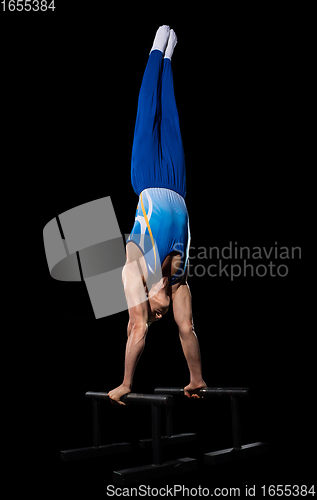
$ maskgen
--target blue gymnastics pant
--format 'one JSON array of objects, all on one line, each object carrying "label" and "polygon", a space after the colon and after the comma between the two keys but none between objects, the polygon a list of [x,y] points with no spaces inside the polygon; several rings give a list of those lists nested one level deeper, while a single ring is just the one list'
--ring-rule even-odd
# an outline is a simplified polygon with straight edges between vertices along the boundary
[{"label": "blue gymnastics pant", "polygon": [[135,126],[131,163],[131,180],[133,188],[138,196],[145,188],[155,188],[159,187],[174,190],[184,198],[186,194],[186,172],[183,146],[180,129],[179,118],[175,99],[172,68],[170,59],[163,57],[163,52],[154,49],[150,54],[143,78],[139,95],[137,115]]}]

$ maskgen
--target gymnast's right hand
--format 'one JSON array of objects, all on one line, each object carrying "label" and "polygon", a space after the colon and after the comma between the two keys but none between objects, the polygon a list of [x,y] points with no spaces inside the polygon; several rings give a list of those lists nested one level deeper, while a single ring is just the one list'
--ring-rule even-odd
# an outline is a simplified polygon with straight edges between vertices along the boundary
[{"label": "gymnast's right hand", "polygon": [[108,396],[112,404],[119,405],[123,405],[125,406],[126,404],[120,400],[122,396],[131,392],[130,388],[122,384],[121,385],[114,389],[108,393]]}]

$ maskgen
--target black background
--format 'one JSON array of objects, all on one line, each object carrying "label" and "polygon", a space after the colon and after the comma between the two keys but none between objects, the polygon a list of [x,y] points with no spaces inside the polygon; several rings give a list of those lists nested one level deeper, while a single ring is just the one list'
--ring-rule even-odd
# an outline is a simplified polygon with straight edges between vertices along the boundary
[{"label": "black background", "polygon": [[[112,483],[111,470],[149,462],[151,458],[138,453],[134,458],[101,458],[68,463],[59,462],[59,450],[91,445],[91,403],[83,398],[86,390],[107,391],[121,384],[128,312],[95,321],[85,284],[54,281],[49,275],[41,234],[46,222],[66,210],[95,199],[111,196],[122,234],[129,233],[133,224],[137,198],[130,185],[130,161],[138,94],[149,51],[158,25],[169,24],[176,32],[179,41],[173,57],[174,82],[187,166],[187,200],[193,247],[227,246],[231,240],[241,246],[303,246],[303,190],[305,141],[303,137],[305,69],[301,51],[303,20],[296,11],[224,5],[223,9],[180,6],[172,12],[169,7],[103,7],[95,2],[55,2],[56,12],[2,13],[4,50],[2,56],[6,132],[10,149],[9,171],[16,172],[16,164],[20,164],[19,184],[27,198],[28,219],[34,225],[33,254],[38,273],[26,277],[25,303],[29,304],[25,329],[32,332],[28,348],[35,357],[28,370],[29,384],[39,389],[39,397],[28,399],[28,411],[35,425],[31,448],[40,450],[33,474],[43,477],[43,492],[56,490],[61,498],[86,490],[104,497],[106,485]],[[195,327],[201,347],[204,378],[209,386],[250,386],[253,396],[241,404],[243,442],[264,441],[270,443],[270,454],[210,469],[202,467],[199,473],[152,483],[213,487],[273,484],[313,484],[312,463],[309,451],[315,438],[312,422],[312,401],[306,388],[312,382],[311,333],[306,327],[302,260],[286,260],[289,270],[287,277],[240,278],[216,277],[193,277],[188,281],[192,292]],[[189,381],[187,368],[171,313],[152,326],[135,377],[134,392],[152,393],[156,386],[185,386]],[[199,452],[231,447],[229,402],[225,400],[185,401],[175,409],[175,432],[199,432]],[[103,407],[102,443],[150,437],[150,409]],[[195,454],[192,447],[166,452],[165,459]]]}]

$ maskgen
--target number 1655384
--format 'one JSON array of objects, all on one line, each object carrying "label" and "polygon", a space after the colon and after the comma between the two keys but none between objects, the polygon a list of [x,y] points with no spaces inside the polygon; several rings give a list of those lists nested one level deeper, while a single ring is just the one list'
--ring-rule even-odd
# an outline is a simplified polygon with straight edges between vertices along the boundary
[{"label": "number 1655384", "polygon": [[14,0],[3,0],[1,2],[3,11],[8,11],[12,12],[15,11],[19,12],[24,11],[28,12],[31,11],[55,11],[56,7],[55,6],[55,0]]}]

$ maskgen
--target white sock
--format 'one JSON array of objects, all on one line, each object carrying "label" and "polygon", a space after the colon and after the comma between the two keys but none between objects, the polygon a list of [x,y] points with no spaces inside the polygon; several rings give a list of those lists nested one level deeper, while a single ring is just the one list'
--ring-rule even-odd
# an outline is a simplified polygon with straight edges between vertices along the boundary
[{"label": "white sock", "polygon": [[157,30],[156,34],[151,51],[156,50],[160,50],[163,54],[164,52],[169,39],[170,30],[170,26],[164,25]]},{"label": "white sock", "polygon": [[170,30],[170,31],[168,43],[166,48],[164,58],[168,58],[171,60],[172,55],[175,47],[177,43],[177,38],[175,33],[173,29]]}]

